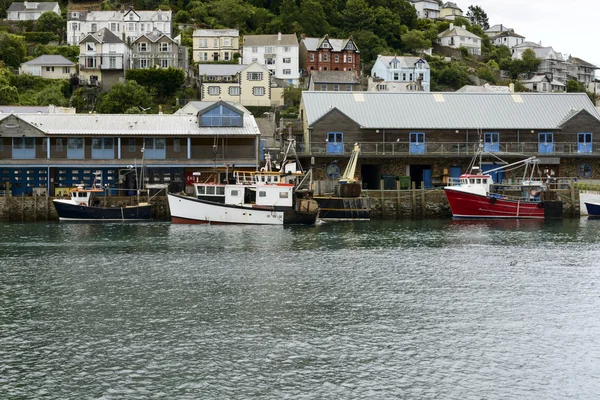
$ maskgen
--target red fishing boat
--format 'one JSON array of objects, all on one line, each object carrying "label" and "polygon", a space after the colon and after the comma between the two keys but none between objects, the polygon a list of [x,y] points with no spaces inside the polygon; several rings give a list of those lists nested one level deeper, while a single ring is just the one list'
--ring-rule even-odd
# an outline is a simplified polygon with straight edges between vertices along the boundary
[{"label": "red fishing boat", "polygon": [[[461,175],[457,181],[451,181],[444,189],[447,198],[454,218],[526,219],[541,219],[545,218],[544,205],[540,195],[547,188],[541,179],[534,179],[539,160],[532,157],[483,172],[481,172],[481,161],[483,153],[480,148],[470,165],[467,173]],[[494,184],[492,173],[515,168],[525,166],[522,180],[515,184]],[[479,159],[479,165],[476,164]]]}]

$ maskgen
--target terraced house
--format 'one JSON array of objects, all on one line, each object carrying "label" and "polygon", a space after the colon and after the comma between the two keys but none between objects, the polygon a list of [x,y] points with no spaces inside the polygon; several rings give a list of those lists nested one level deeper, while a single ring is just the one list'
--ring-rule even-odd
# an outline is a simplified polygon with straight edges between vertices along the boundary
[{"label": "terraced house", "polygon": [[151,68],[152,67],[167,68],[172,67],[187,70],[188,66],[188,50],[186,46],[181,46],[181,36],[179,35],[174,39],[156,29],[154,31],[142,35],[133,41],[131,45],[131,57],[130,68],[135,69]]}]

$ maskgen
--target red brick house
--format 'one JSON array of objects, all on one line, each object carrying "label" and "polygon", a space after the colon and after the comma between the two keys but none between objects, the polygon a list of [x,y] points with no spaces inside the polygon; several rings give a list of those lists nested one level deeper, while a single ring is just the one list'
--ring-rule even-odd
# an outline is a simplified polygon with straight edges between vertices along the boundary
[{"label": "red brick house", "polygon": [[323,71],[360,71],[360,53],[351,35],[348,39],[330,39],[327,34],[322,38],[310,38],[302,34],[300,44],[300,67],[308,76],[312,70]]}]

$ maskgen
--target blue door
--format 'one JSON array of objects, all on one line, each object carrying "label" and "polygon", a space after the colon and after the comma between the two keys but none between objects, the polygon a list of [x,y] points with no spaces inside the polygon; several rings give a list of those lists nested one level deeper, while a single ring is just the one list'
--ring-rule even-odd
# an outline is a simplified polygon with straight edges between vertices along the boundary
[{"label": "blue door", "polygon": [[[504,171],[500,170],[501,171],[495,171],[490,174],[492,178],[494,183],[501,183],[504,177]],[[488,171],[499,167],[501,165],[489,164],[486,164],[482,165],[482,173],[486,173]]]},{"label": "blue door", "polygon": [[425,152],[425,134],[422,132],[411,132],[409,137],[410,141],[410,146],[409,150],[411,154],[424,154]]},{"label": "blue door", "polygon": [[163,138],[144,138],[144,159],[166,159],[166,140]]},{"label": "blue door", "polygon": [[432,170],[430,169],[424,169],[423,172],[423,181],[425,188],[432,188]]},{"label": "blue door", "polygon": [[592,133],[578,133],[578,152],[581,153],[592,153]]},{"label": "blue door", "polygon": [[263,162],[265,161],[264,154],[265,156],[265,153],[266,139],[260,139],[260,150],[259,148],[260,154],[260,161]]},{"label": "blue door", "polygon": [[343,154],[343,132],[328,132],[327,137],[327,154]]},{"label": "blue door", "polygon": [[484,151],[489,152],[499,152],[499,133],[484,133]]},{"label": "blue door", "polygon": [[67,159],[84,159],[84,138],[81,137],[77,138],[67,138]]},{"label": "blue door", "polygon": [[35,137],[13,137],[12,144],[12,159],[35,159]]},{"label": "blue door", "polygon": [[553,133],[551,132],[542,132],[538,134],[538,152],[541,154],[553,154],[554,150],[553,145]]}]

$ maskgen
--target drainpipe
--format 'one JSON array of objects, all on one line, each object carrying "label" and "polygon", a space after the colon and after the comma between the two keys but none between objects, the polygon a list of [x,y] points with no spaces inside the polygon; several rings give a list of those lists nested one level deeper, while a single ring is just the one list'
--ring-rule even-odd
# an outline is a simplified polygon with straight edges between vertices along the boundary
[{"label": "drainpipe", "polygon": [[191,159],[191,137],[188,137],[187,140],[187,158],[188,160]]}]

